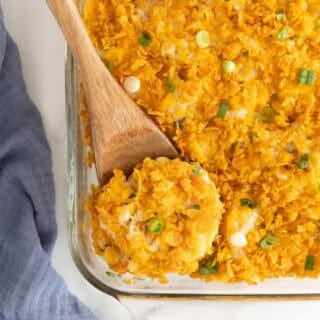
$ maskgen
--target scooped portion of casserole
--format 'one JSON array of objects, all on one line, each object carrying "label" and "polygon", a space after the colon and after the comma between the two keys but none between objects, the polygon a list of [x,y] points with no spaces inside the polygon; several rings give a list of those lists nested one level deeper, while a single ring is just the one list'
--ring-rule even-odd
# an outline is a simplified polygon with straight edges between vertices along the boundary
[{"label": "scooped portion of casserole", "polygon": [[172,160],[165,158],[160,158],[156,160],[147,159],[135,169],[131,176],[127,180],[122,171],[115,170],[115,174],[108,184],[100,189],[95,189],[87,204],[87,208],[91,213],[94,245],[97,253],[103,256],[112,269],[120,273],[129,272],[136,276],[145,275],[165,281],[165,275],[169,273],[189,274],[198,270],[200,260],[213,254],[213,244],[218,233],[222,212],[222,204],[219,198],[217,189],[205,170],[197,163],[189,164],[178,159]]}]

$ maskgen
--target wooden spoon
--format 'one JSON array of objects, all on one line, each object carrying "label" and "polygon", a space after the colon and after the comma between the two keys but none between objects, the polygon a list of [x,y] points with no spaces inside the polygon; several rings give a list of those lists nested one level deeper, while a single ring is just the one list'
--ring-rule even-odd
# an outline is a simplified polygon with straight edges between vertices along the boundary
[{"label": "wooden spoon", "polygon": [[99,183],[104,184],[112,175],[112,170],[117,167],[128,173],[133,169],[135,165],[141,162],[147,157],[155,158],[160,156],[174,158],[178,156],[176,149],[165,135],[156,125],[131,99],[108,71],[98,55],[86,31],[78,10],[73,0],[47,0],[48,5],[56,18],[64,34],[75,59],[81,69],[85,91],[88,103],[91,126],[91,131],[95,156],[95,162]]}]

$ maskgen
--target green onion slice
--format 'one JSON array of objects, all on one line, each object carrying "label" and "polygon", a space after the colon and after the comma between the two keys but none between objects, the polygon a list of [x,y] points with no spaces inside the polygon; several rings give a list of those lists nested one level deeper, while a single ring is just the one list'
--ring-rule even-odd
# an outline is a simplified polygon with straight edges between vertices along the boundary
[{"label": "green onion slice", "polygon": [[310,271],[314,270],[315,264],[315,256],[311,255],[309,255],[306,257],[305,266],[305,270]]},{"label": "green onion slice", "polygon": [[256,207],[256,203],[253,201],[247,198],[243,198],[241,199],[240,200],[240,204],[243,208],[245,206],[250,208],[252,209]]},{"label": "green onion slice", "polygon": [[298,160],[297,165],[299,169],[305,169],[309,167],[311,163],[311,155],[308,153],[304,153],[306,154],[301,155]]},{"label": "green onion slice", "polygon": [[112,61],[107,60],[105,63],[107,67],[107,68],[111,73],[113,71],[114,67],[114,65]]},{"label": "green onion slice", "polygon": [[222,64],[222,68],[224,72],[228,73],[232,73],[235,70],[236,66],[235,62],[234,62],[230,60],[224,60]]},{"label": "green onion slice", "polygon": [[198,271],[201,275],[214,274],[218,272],[219,270],[219,265],[217,262],[213,267],[212,264],[213,260],[211,259],[210,259],[204,264],[200,265]]},{"label": "green onion slice", "polygon": [[196,204],[196,205],[193,206],[193,209],[196,210],[200,210],[201,208],[201,206]]},{"label": "green onion slice", "polygon": [[166,79],[166,85],[167,91],[171,93],[175,91],[176,87],[175,86],[172,78],[168,77]]},{"label": "green onion slice", "polygon": [[152,41],[152,39],[150,35],[147,31],[143,31],[141,34],[140,39],[139,37],[139,42],[142,46],[146,47],[150,45]]},{"label": "green onion slice", "polygon": [[289,32],[287,28],[285,27],[283,27],[278,34],[278,40],[282,41],[286,40],[289,36]]},{"label": "green onion slice", "polygon": [[202,169],[200,165],[198,167],[192,170],[193,174],[197,176],[198,175],[200,174],[201,170]]},{"label": "green onion slice", "polygon": [[260,247],[263,249],[269,249],[274,247],[278,245],[279,241],[279,239],[275,236],[271,235],[267,235],[261,240],[260,245]]},{"label": "green onion slice", "polygon": [[311,70],[301,69],[298,74],[298,79],[297,79],[299,84],[312,85],[313,85],[317,78],[317,75],[315,71]]},{"label": "green onion slice", "polygon": [[198,272],[202,275],[206,275],[210,273],[208,269],[204,266],[199,266]]},{"label": "green onion slice", "polygon": [[308,70],[304,69],[301,69],[299,72],[298,76],[298,80],[299,84],[306,84],[307,79],[308,75]]},{"label": "green onion slice", "polygon": [[306,80],[306,84],[309,85],[313,85],[317,78],[317,75],[315,71],[310,70],[309,69],[307,78]]},{"label": "green onion slice", "polygon": [[210,44],[210,35],[208,31],[204,30],[197,32],[196,37],[196,42],[200,49],[201,48],[208,48]]},{"label": "green onion slice", "polygon": [[157,235],[161,233],[165,225],[165,222],[163,218],[159,217],[155,217],[151,219],[148,224],[148,229],[153,235]]},{"label": "green onion slice", "polygon": [[217,114],[217,117],[221,119],[225,119],[226,116],[229,109],[229,104],[226,102],[221,102],[220,107],[219,105],[219,110]]},{"label": "green onion slice", "polygon": [[108,271],[104,273],[109,277],[114,278],[115,278],[115,274],[112,272]]}]

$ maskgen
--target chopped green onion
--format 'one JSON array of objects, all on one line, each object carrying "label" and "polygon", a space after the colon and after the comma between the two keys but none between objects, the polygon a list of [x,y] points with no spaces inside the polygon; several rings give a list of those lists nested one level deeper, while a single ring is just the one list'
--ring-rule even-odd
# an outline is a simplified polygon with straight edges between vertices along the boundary
[{"label": "chopped green onion", "polygon": [[298,80],[299,84],[306,84],[307,79],[308,75],[308,70],[304,69],[301,69],[299,72],[298,76]]},{"label": "chopped green onion", "polygon": [[208,269],[204,266],[200,266],[198,270],[198,271],[200,274],[201,275],[206,275],[210,273]]},{"label": "chopped green onion", "polygon": [[317,75],[315,71],[311,70],[301,69],[298,74],[298,83],[300,84],[313,85],[317,78]]},{"label": "chopped green onion", "polygon": [[256,207],[256,203],[253,201],[247,198],[243,198],[241,199],[240,200],[240,204],[243,208],[245,206],[250,208],[252,209]]},{"label": "chopped green onion", "polygon": [[274,100],[278,99],[278,94],[277,93],[273,93],[271,96],[272,99]]},{"label": "chopped green onion", "polygon": [[204,264],[203,265],[208,268],[212,267],[213,258],[209,258],[209,260]]},{"label": "chopped green onion", "polygon": [[193,174],[196,175],[196,176],[200,174],[202,168],[200,167],[202,166],[198,166],[198,167],[192,170]]},{"label": "chopped green onion", "polygon": [[287,28],[285,27],[283,27],[278,34],[277,39],[278,37],[278,40],[282,41],[287,39],[289,36],[289,32]]},{"label": "chopped green onion", "polygon": [[201,209],[200,205],[194,205],[193,208],[195,210],[200,210]]},{"label": "chopped green onion", "polygon": [[209,268],[209,272],[212,273],[217,273],[219,270],[219,265],[217,262],[215,265]]},{"label": "chopped green onion", "polygon": [[174,84],[173,79],[169,77],[167,77],[166,80],[166,85],[167,91],[172,93],[173,92],[174,92],[176,88]]},{"label": "chopped green onion", "polygon": [[271,105],[267,105],[261,110],[260,114],[260,118],[262,122],[267,123],[272,123],[275,115],[276,114],[274,109],[273,109]]},{"label": "chopped green onion", "polygon": [[196,37],[196,42],[199,48],[205,49],[203,48],[208,48],[210,44],[210,36],[209,32],[205,30],[200,30],[202,31],[197,32]]},{"label": "chopped green onion", "polygon": [[106,275],[112,278],[115,278],[115,274],[112,272],[108,271],[104,273],[106,274]]},{"label": "chopped green onion", "polygon": [[247,57],[249,57],[249,53],[250,52],[246,51],[242,53],[243,57],[249,58]]},{"label": "chopped green onion", "polygon": [[220,107],[219,105],[219,110],[217,114],[217,117],[221,119],[225,119],[227,113],[229,109],[229,104],[226,102],[221,102]]},{"label": "chopped green onion", "polygon": [[313,85],[317,78],[317,75],[315,71],[310,70],[309,69],[307,78],[306,83],[308,85]]},{"label": "chopped green onion", "polygon": [[107,68],[111,73],[113,71],[114,67],[114,65],[112,61],[108,61],[108,59],[105,63],[107,67]]},{"label": "chopped green onion", "polygon": [[217,273],[219,270],[219,265],[217,262],[213,267],[212,264],[213,259],[209,259],[205,264],[199,266],[198,272],[202,275],[213,274]]},{"label": "chopped green onion", "polygon": [[157,235],[160,234],[163,229],[165,225],[165,222],[163,218],[159,217],[155,217],[151,219],[148,224],[148,229],[153,235]]},{"label": "chopped green onion", "polygon": [[136,193],[132,193],[129,195],[129,199],[132,199],[136,197]]},{"label": "chopped green onion", "polygon": [[260,245],[260,247],[263,249],[269,249],[274,247],[279,244],[279,239],[276,237],[271,235],[267,235],[261,240]]},{"label": "chopped green onion", "polygon": [[306,154],[301,155],[298,160],[297,165],[299,169],[305,169],[309,167],[311,163],[311,155],[308,153],[304,153]]},{"label": "chopped green onion", "polygon": [[152,39],[149,33],[145,31],[144,30],[141,34],[140,39],[139,37],[139,42],[142,46],[146,47],[150,45],[152,41]]},{"label": "chopped green onion", "polygon": [[235,62],[234,62],[230,60],[224,60],[222,64],[222,68],[224,72],[228,73],[232,73],[235,70],[236,66]]},{"label": "chopped green onion", "polygon": [[306,257],[305,266],[305,270],[310,271],[314,270],[315,264],[315,256],[309,255]]}]

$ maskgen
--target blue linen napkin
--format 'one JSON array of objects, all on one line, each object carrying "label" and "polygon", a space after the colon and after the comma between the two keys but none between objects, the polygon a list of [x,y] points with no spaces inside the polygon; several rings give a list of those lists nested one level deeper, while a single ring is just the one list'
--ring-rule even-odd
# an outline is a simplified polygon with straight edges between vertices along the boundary
[{"label": "blue linen napkin", "polygon": [[0,320],[66,320],[97,319],[79,300],[69,293],[62,279],[52,268],[50,262],[50,256],[57,233],[57,227],[55,217],[55,200],[53,180],[51,168],[51,155],[39,113],[28,96],[22,76],[18,50],[5,29],[2,16],[0,11]]}]

